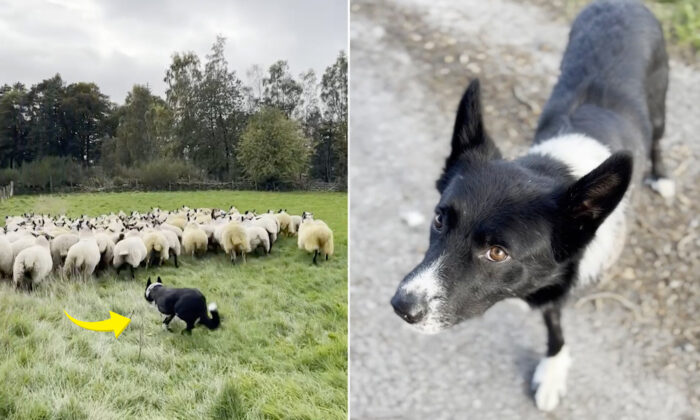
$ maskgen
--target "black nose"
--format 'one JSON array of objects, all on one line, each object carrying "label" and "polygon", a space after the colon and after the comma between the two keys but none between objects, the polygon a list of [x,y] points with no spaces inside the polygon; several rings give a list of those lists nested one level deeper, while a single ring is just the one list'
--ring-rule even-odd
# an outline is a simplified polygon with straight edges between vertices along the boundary
[{"label": "black nose", "polygon": [[421,321],[425,316],[427,312],[427,303],[422,299],[413,294],[408,294],[399,290],[396,293],[391,300],[392,305],[396,314],[410,324],[414,324]]}]

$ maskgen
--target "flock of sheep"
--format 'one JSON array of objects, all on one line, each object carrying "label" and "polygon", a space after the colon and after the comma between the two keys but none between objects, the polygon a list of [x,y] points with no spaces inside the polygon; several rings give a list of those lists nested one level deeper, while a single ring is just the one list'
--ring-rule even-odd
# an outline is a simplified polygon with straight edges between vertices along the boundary
[{"label": "flock of sheep", "polygon": [[210,250],[223,250],[235,264],[238,254],[245,260],[248,253],[257,252],[268,254],[279,235],[298,236],[298,248],[314,254],[312,263],[316,264],[318,255],[328,257],[333,254],[333,233],[325,222],[313,219],[313,213],[305,212],[300,216],[288,214],[285,210],[257,214],[253,211],[239,212],[233,205],[228,211],[206,208],[191,209],[184,206],[176,211],[165,211],[154,207],[148,214],[134,211],[129,216],[123,212],[95,217],[82,216],[76,219],[60,216],[25,214],[21,216],[6,216],[4,228],[0,232],[0,277],[11,276],[16,287],[30,290],[46,278],[54,269],[68,276],[88,276],[113,266],[119,272],[128,266],[134,279],[134,269],[142,265],[160,265],[172,259],[177,268],[179,255],[200,256]]}]

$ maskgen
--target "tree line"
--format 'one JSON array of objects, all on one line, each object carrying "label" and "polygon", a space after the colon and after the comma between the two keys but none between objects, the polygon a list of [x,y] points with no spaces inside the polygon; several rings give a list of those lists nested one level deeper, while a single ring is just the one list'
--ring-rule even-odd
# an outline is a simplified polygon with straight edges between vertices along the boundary
[{"label": "tree line", "polygon": [[157,187],[183,179],[228,181],[245,180],[260,188],[299,187],[309,180],[347,184],[347,59],[343,50],[319,78],[313,69],[293,77],[285,60],[277,61],[266,70],[256,65],[247,70],[245,82],[230,68],[224,55],[225,39],[219,36],[208,54],[202,59],[192,52],[175,53],[163,79],[167,87],[164,98],[154,94],[147,85],[134,85],[122,106],[111,102],[95,83],[80,82],[67,84],[59,74],[28,87],[20,83],[0,87],[0,185],[12,180],[28,188],[39,189],[71,184],[110,184],[135,181],[147,186]]}]

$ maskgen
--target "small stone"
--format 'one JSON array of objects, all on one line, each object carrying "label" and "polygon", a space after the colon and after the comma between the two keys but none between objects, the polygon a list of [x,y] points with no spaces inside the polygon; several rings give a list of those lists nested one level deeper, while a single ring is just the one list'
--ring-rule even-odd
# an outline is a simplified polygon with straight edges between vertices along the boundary
[{"label": "small stone", "polygon": [[672,280],[669,285],[670,288],[673,289],[679,288],[683,283],[682,281],[678,280]]},{"label": "small stone", "polygon": [[694,345],[690,343],[686,343],[683,347],[684,351],[691,353],[695,351],[695,347]]},{"label": "small stone", "polygon": [[467,71],[468,69],[471,73],[478,74],[481,72],[481,68],[475,63],[471,63],[467,65]]},{"label": "small stone", "polygon": [[454,62],[454,56],[450,55],[448,55],[444,57],[444,62],[449,64],[450,63]]},{"label": "small stone", "polygon": [[631,280],[635,279],[636,276],[635,275],[634,269],[630,267],[626,267],[622,274],[622,278],[627,280]]},{"label": "small stone", "polygon": [[408,211],[401,214],[401,220],[407,225],[412,228],[417,227],[423,224],[426,218],[420,213],[416,211]]},{"label": "small stone", "polygon": [[435,47],[435,43],[431,41],[429,41],[424,44],[424,48],[427,50],[431,50]]},{"label": "small stone", "polygon": [[410,35],[411,40],[415,42],[419,42],[422,40],[422,36],[421,35],[417,33],[414,33]]},{"label": "small stone", "polygon": [[459,58],[459,62],[463,64],[465,64],[469,62],[469,56],[466,54],[460,54]]},{"label": "small stone", "polygon": [[478,399],[477,399],[472,402],[472,407],[475,409],[480,409],[482,406],[482,402]]}]

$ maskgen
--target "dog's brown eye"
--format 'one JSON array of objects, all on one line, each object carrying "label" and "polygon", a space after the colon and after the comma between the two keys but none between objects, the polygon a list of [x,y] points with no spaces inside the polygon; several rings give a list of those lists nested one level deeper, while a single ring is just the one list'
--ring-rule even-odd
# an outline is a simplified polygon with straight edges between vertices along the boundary
[{"label": "dog's brown eye", "polygon": [[508,253],[504,249],[499,246],[493,246],[487,251],[486,256],[488,260],[495,262],[502,262],[508,259]]},{"label": "dog's brown eye", "polygon": [[443,225],[442,216],[441,214],[436,214],[434,220],[434,225],[437,230],[439,230],[441,229]]}]

